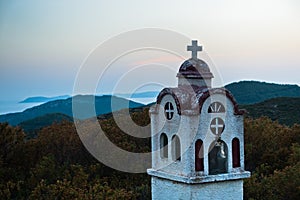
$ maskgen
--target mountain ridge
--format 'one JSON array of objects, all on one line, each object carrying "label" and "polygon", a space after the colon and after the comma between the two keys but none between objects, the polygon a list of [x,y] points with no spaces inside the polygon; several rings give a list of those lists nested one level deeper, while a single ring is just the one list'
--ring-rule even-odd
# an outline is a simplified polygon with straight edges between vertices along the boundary
[{"label": "mountain ridge", "polygon": [[300,88],[298,85],[294,84],[295,85],[289,84],[280,84],[263,82],[255,81],[242,81],[238,82],[231,83],[225,86],[225,88],[229,90],[231,92],[238,103],[239,104],[252,104],[262,102],[266,100],[278,97],[300,97]]},{"label": "mountain ridge", "polygon": [[[122,98],[108,95],[101,96],[85,95],[79,95],[63,100],[58,100],[47,102],[38,106],[33,107],[29,108],[22,112],[5,114],[0,116],[0,122],[7,122],[14,126],[20,124],[21,122],[29,120],[46,114],[55,113],[59,113],[73,117],[73,111],[72,104],[75,100],[78,109],[80,109],[80,114],[75,116],[79,119],[86,119],[94,116],[93,114],[99,115],[112,112],[118,110],[125,108],[134,108],[144,106],[144,104],[139,103]],[[89,110],[86,108],[91,108],[90,104],[94,100],[94,110]]]},{"label": "mountain ridge", "polygon": [[281,124],[289,126],[293,126],[295,124],[300,124],[300,98],[298,97],[276,97],[278,98],[269,99],[265,101],[254,104],[246,105],[240,105],[240,108],[246,109],[247,113],[246,112],[246,116],[256,119],[264,116],[269,118],[273,121],[277,121]]},{"label": "mountain ridge", "polygon": [[29,97],[19,102],[20,103],[39,103],[52,101],[57,100],[66,99],[71,97],[68,95],[62,95],[60,96],[51,97],[39,96]]},{"label": "mountain ridge", "polygon": [[[60,113],[68,116],[73,117],[72,108],[72,101],[75,100],[80,110],[78,119],[85,119],[93,116],[91,114],[93,107],[91,106],[87,106],[94,98],[95,102],[96,112],[94,112],[97,116],[115,111],[119,109],[128,108],[128,104],[130,108],[142,107],[146,105],[128,100],[122,97],[107,95],[98,96],[90,95],[78,95],[72,98],[62,99],[47,102],[36,107],[29,108],[22,112],[0,115],[0,122],[7,122],[14,126],[31,119],[48,114],[55,113]],[[242,81],[229,84],[225,86],[233,95],[241,107],[247,108],[247,105],[255,104],[279,97],[300,97],[300,88],[298,85],[282,84],[269,83],[256,81]],[[148,98],[152,96],[154,97],[158,92],[152,91],[128,95],[130,94],[121,94],[124,96],[129,96],[137,98]],[[90,107],[90,112],[85,108]],[[259,106],[264,109],[261,105],[252,105],[255,106]],[[114,107],[112,107],[112,102],[114,102]],[[147,104],[152,105],[153,103]],[[248,109],[252,109],[248,107]]]}]

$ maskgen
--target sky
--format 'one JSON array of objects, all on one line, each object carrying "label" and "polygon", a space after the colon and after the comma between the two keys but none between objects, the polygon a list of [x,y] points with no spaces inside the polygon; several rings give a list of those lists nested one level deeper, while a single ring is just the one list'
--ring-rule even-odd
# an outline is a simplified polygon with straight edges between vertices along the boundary
[{"label": "sky", "polygon": [[[213,62],[214,66],[222,79],[220,85],[242,80],[255,80],[287,84],[300,84],[299,72],[300,68],[300,1],[296,0],[187,0],[183,1],[169,0],[153,0],[149,1],[137,0],[118,1],[114,0],[83,1],[75,0],[28,0],[24,1],[12,0],[0,0],[0,100],[21,100],[30,96],[53,96],[73,93],[76,78],[83,64],[89,57],[95,48],[118,35],[134,30],[146,28],[159,28],[173,31],[192,39],[196,39],[203,45],[205,52]],[[168,62],[169,53],[161,53],[155,58],[156,52],[151,52],[149,58],[145,50],[142,56],[137,53],[129,54],[116,62],[112,66],[101,80],[97,88],[97,93],[110,93],[116,81],[125,77],[120,74],[120,69],[131,71],[142,61],[136,58],[146,58],[152,60],[155,66],[144,66],[134,71],[132,78],[141,81],[134,88],[154,89],[138,85],[144,80],[154,77],[154,82],[161,80],[160,86],[176,86],[176,72],[183,60],[172,57],[172,61]],[[126,87],[122,87],[121,92],[127,92]],[[161,67],[167,63],[167,68]],[[158,72],[163,76],[156,76]],[[131,66],[127,63],[136,63]],[[186,49],[186,45],[181,48]]]}]

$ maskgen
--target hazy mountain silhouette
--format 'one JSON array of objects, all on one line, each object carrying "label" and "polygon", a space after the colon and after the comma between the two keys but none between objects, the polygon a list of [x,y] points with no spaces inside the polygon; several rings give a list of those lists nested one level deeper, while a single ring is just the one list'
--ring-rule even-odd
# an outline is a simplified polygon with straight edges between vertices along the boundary
[{"label": "hazy mountain silhouette", "polygon": [[63,96],[47,97],[39,96],[33,97],[29,97],[18,103],[32,103],[47,102],[57,100],[70,98],[70,96],[68,95],[63,95]]},{"label": "hazy mountain silhouette", "polygon": [[[277,97],[300,97],[300,87],[296,85],[285,85],[253,81],[240,81],[242,82],[232,83],[225,86],[234,96],[237,101],[240,105],[251,104],[263,102],[269,99],[273,99]],[[94,111],[97,116],[101,115],[125,108],[135,108],[144,106],[143,104],[134,102],[121,97],[117,97],[109,95],[100,96],[86,95],[78,95],[73,98],[73,100],[77,102],[77,106],[80,111],[76,118],[85,119],[94,116],[90,113]],[[59,113],[72,117],[73,117],[72,109],[72,97],[67,99],[62,99],[48,102],[43,104],[26,110],[22,112],[0,115],[0,122],[7,122],[13,125],[17,125],[25,121],[48,114]],[[134,94],[119,94],[124,97],[139,98],[145,98],[154,97],[159,93],[154,91],[144,92]],[[266,104],[261,104],[253,106],[255,108],[244,106],[250,111],[249,115],[255,117],[260,115],[258,108],[265,109],[261,106]],[[95,106],[88,106],[95,97]],[[26,100],[34,100],[34,98],[29,98]],[[292,108],[297,110],[300,106]],[[266,112],[262,114],[268,116]],[[270,116],[270,118],[275,119],[275,117]],[[267,108],[271,110],[271,107]],[[283,101],[282,99],[278,101]]]},{"label": "hazy mountain silhouette", "polygon": [[[0,115],[0,122],[7,122],[12,125],[16,125],[20,123],[46,114],[55,113],[59,113],[67,115],[71,117],[73,116],[72,107],[72,101],[76,101],[77,109],[81,110],[79,114],[75,116],[79,119],[84,119],[89,118],[94,116],[92,112],[94,112],[97,116],[103,114],[126,108],[134,108],[144,106],[143,104],[134,102],[123,98],[107,95],[103,96],[83,95],[79,95],[74,97],[63,100],[57,100],[48,102],[41,105],[30,108],[22,112],[17,113],[13,113],[2,115]],[[90,103],[94,100],[95,106],[90,107]]]}]

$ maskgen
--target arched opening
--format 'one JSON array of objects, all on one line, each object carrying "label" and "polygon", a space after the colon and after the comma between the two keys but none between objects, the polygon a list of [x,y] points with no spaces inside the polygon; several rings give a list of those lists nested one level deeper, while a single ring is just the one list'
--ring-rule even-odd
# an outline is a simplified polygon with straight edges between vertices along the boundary
[{"label": "arched opening", "polygon": [[196,141],[195,146],[195,171],[204,171],[204,157],[203,159],[204,155],[203,150],[202,144],[203,146],[203,141],[199,139],[199,140]]},{"label": "arched opening", "polygon": [[211,103],[208,109],[208,113],[223,113],[225,112],[225,108],[223,104],[219,102],[214,102],[212,103]]},{"label": "arched opening", "polygon": [[180,140],[178,136],[176,135],[175,134],[172,138],[172,160],[175,161],[180,161],[181,159],[181,153]]},{"label": "arched opening", "polygon": [[160,154],[161,158],[168,158],[168,139],[166,134],[164,133],[162,133],[160,137]]},{"label": "arched opening", "polygon": [[221,140],[219,140],[217,141],[212,143],[212,144],[210,147],[210,151],[208,155],[209,159],[209,174],[211,175],[225,173],[228,171],[228,150],[227,146],[225,142]]},{"label": "arched opening", "polygon": [[232,165],[233,163],[233,168],[240,167],[240,143],[238,138],[234,138],[232,141],[232,155],[233,161]]}]

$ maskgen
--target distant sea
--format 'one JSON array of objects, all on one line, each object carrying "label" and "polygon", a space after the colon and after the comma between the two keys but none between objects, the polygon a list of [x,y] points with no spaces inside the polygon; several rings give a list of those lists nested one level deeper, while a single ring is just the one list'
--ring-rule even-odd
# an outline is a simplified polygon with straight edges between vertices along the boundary
[{"label": "distant sea", "polygon": [[19,103],[19,101],[0,101],[0,115],[1,115],[9,113],[21,112],[29,108],[42,104],[41,102],[35,103]]},{"label": "distant sea", "polygon": [[[0,101],[0,115],[11,113],[21,112],[29,108],[43,104],[43,102],[33,103],[19,103],[19,101]],[[154,98],[127,98],[130,100],[147,105],[147,104],[155,102],[156,98],[152,97]]]},{"label": "distant sea", "polygon": [[146,105],[152,103],[156,101],[156,97],[151,97],[153,98],[126,98],[129,100],[134,101],[138,103],[141,103]]}]

